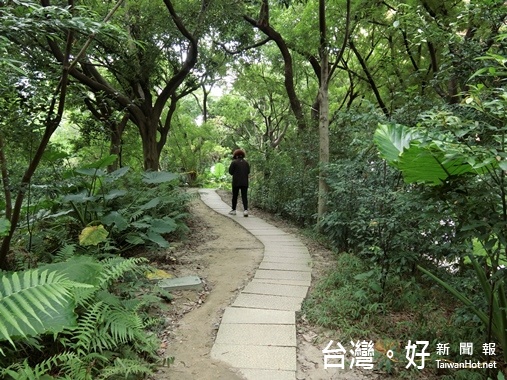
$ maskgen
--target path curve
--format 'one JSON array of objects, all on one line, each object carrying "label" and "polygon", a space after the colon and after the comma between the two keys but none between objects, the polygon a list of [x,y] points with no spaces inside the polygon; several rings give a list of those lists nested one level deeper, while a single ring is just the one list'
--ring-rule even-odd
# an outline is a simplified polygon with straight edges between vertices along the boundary
[{"label": "path curve", "polygon": [[264,246],[264,256],[252,280],[240,293],[232,305],[225,309],[211,353],[211,358],[223,361],[240,372],[246,379],[259,380],[295,380],[297,368],[295,312],[300,310],[301,304],[307,293],[311,282],[311,257],[305,245],[294,235],[287,233],[255,216],[243,217],[241,213],[235,216],[228,215],[230,208],[213,189],[200,189],[199,193],[202,200],[206,205],[218,213],[232,219],[256,237]]}]

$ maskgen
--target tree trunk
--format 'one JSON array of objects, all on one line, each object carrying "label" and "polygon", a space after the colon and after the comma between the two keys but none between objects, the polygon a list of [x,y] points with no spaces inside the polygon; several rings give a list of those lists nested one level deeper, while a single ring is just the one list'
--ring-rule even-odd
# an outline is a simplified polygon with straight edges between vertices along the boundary
[{"label": "tree trunk", "polygon": [[129,120],[129,115],[127,112],[119,123],[114,122],[110,127],[110,147],[109,151],[110,155],[116,155],[117,157],[114,163],[108,166],[108,172],[112,172],[116,170],[122,166],[122,161],[121,157],[122,153],[122,135]]},{"label": "tree trunk", "polygon": [[[32,178],[43,156],[51,137],[60,124],[64,112],[69,75],[69,63],[71,47],[74,41],[74,34],[70,30],[67,34],[66,47],[62,65],[62,74],[53,97],[51,100],[45,122],[45,128],[44,133],[33,157],[23,175],[13,208],[12,209],[10,218],[11,227],[7,236],[5,236],[0,245],[0,269],[6,270],[10,268],[7,260],[7,256],[10,250],[10,245],[18,224],[21,214],[25,194],[30,184]],[[68,3],[70,9],[74,8],[74,0],[69,0]]]},{"label": "tree trunk", "polygon": [[321,62],[321,71],[319,93],[318,97],[319,101],[319,182],[318,205],[318,220],[320,221],[327,210],[327,195],[329,191],[326,176],[327,165],[329,164],[329,96],[328,91],[329,69],[329,58],[327,44],[325,0],[319,0],[319,14],[320,36],[320,46],[319,51]]},{"label": "tree trunk", "polygon": [[6,158],[4,152],[4,141],[2,136],[0,134],[0,160],[1,174],[3,186],[5,201],[5,215],[7,219],[11,220],[12,210],[12,201],[10,185],[10,180],[8,172],[8,167]]},{"label": "tree trunk", "polygon": [[297,95],[294,80],[294,76],[292,56],[285,40],[276,30],[269,25],[269,18],[268,2],[263,0],[261,8],[261,16],[258,21],[246,15],[242,16],[246,21],[259,30],[276,43],[284,61],[284,85],[288,96],[291,109],[296,119],[299,133],[307,130],[307,125],[301,103]]},{"label": "tree trunk", "polygon": [[138,126],[141,136],[142,147],[143,153],[143,163],[145,171],[159,171],[159,161],[160,157],[158,147],[157,135],[158,119],[147,119]]}]

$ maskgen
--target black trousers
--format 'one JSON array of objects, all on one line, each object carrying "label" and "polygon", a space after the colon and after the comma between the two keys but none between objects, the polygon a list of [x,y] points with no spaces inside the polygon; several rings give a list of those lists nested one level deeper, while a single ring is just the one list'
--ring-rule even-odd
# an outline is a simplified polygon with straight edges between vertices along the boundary
[{"label": "black trousers", "polygon": [[248,210],[248,202],[247,193],[248,187],[244,186],[233,186],[232,193],[232,209],[235,210],[237,205],[238,197],[240,191],[241,189],[241,194],[243,206],[244,210]]}]

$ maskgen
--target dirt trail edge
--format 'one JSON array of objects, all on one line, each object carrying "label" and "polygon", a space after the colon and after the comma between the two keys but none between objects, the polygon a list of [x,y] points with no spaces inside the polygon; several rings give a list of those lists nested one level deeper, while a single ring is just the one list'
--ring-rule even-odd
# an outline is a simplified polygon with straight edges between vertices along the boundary
[{"label": "dirt trail edge", "polygon": [[193,243],[198,242],[196,246],[183,246],[171,254],[176,263],[166,270],[177,276],[198,275],[205,283],[207,291],[201,292],[195,290],[174,292],[174,309],[189,310],[180,320],[175,317],[169,322],[171,331],[167,340],[166,355],[175,357],[175,362],[168,367],[161,368],[152,379],[205,380],[236,380],[244,378],[224,363],[210,358],[210,353],[224,308],[232,303],[241,289],[250,281],[262,258],[264,246],[248,232],[231,220],[218,214],[207,207],[197,195],[191,204],[195,235],[189,238]]}]

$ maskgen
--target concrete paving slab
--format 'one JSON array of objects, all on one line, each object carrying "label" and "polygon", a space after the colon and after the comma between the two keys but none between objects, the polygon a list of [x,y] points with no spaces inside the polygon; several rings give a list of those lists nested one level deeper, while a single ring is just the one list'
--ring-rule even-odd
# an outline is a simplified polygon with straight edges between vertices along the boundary
[{"label": "concrete paving slab", "polygon": [[300,253],[275,253],[271,252],[269,253],[264,255],[263,260],[269,261],[273,261],[273,258],[282,258],[288,260],[293,260],[291,261],[295,263],[298,261],[305,261],[307,262],[311,260],[311,258],[308,254]]},{"label": "concrete paving slab", "polygon": [[283,236],[287,237],[294,238],[294,235],[284,232],[278,229],[274,229],[272,225],[266,225],[266,226],[262,228],[258,228],[252,227],[250,229],[251,232],[257,236]]},{"label": "concrete paving slab", "polygon": [[276,284],[300,286],[304,286],[309,287],[311,283],[311,280],[299,280],[279,279],[266,279],[256,278],[258,279],[254,279],[254,281],[262,282],[272,284]]},{"label": "concrete paving slab", "polygon": [[270,240],[287,241],[296,243],[300,241],[294,237],[294,235],[289,234],[282,231],[278,229],[275,228],[277,227],[272,227],[270,232],[266,229],[261,232],[256,232],[262,230],[252,230],[252,233],[254,233],[261,238],[272,239]]},{"label": "concrete paving slab", "polygon": [[307,294],[308,290],[308,286],[300,286],[280,284],[276,284],[261,282],[254,280],[243,289],[242,293],[273,295],[291,297],[297,297],[303,299]]},{"label": "concrete paving slab", "polygon": [[301,280],[311,280],[311,273],[309,272],[298,271],[294,271],[272,270],[258,269],[255,274],[254,278],[259,279],[278,279]]},{"label": "concrete paving slab", "polygon": [[295,324],[295,315],[294,311],[247,308],[239,307],[230,307],[226,308],[222,317],[221,324]]},{"label": "concrete paving slab", "polygon": [[278,310],[299,311],[301,308],[302,299],[294,297],[290,297],[267,295],[254,294],[244,293],[240,293],[232,305],[234,307],[254,308],[265,309]]},{"label": "concrete paving slab", "polygon": [[263,220],[259,218],[252,214],[251,215],[250,213],[248,218],[246,218],[242,216],[242,212],[238,210],[238,212],[236,216],[232,216],[232,217],[237,223],[248,225],[248,229],[251,230],[269,228],[267,227],[275,228],[275,227],[267,223]]},{"label": "concrete paving slab", "polygon": [[311,272],[311,267],[307,264],[285,263],[275,263],[263,260],[259,266],[259,269],[274,270],[294,271]]},{"label": "concrete paving slab", "polygon": [[211,351],[211,358],[221,360],[235,368],[246,369],[264,369],[288,371],[296,371],[296,347],[291,347],[238,345],[222,344],[214,344]]},{"label": "concrete paving slab", "polygon": [[299,258],[287,257],[283,256],[279,256],[275,254],[267,254],[265,253],[263,258],[262,261],[263,263],[267,262],[278,263],[292,263],[300,265],[304,265],[308,264],[309,266],[312,265],[312,260],[310,256],[308,254],[308,257],[303,256]]},{"label": "concrete paving slab", "polygon": [[275,257],[287,259],[292,259],[294,263],[298,260],[303,260],[310,261],[311,259],[309,253],[300,251],[299,252],[293,251],[283,251],[281,250],[277,252],[271,250],[268,252],[264,251],[264,255],[263,260],[264,258],[267,260],[271,261],[271,259]]},{"label": "concrete paving slab", "polygon": [[223,324],[220,327],[215,340],[215,344],[253,345],[254,346],[269,346],[296,347],[296,332],[295,325],[265,324]]},{"label": "concrete paving slab", "polygon": [[163,279],[158,282],[158,286],[165,289],[169,291],[174,290],[179,290],[198,289],[202,288],[202,282],[200,278],[196,276],[186,276],[188,277],[171,278]]},{"label": "concrete paving slab", "polygon": [[296,247],[296,246],[300,247],[300,245],[296,242],[289,240],[289,238],[284,238],[280,237],[277,235],[265,236],[261,236],[254,234],[258,240],[267,245],[268,246],[272,245],[285,246],[292,246]]},{"label": "concrete paving slab", "polygon": [[271,246],[273,245],[265,246],[265,255],[276,255],[280,257],[295,257],[310,258],[309,251],[305,248],[294,248],[282,247],[277,245]]},{"label": "concrete paving slab", "polygon": [[275,244],[279,246],[283,247],[306,248],[301,242],[290,239],[283,237],[279,237],[275,235],[266,237],[262,236],[255,236],[262,242],[268,245],[271,244]]},{"label": "concrete paving slab", "polygon": [[224,203],[215,191],[210,189],[203,189],[198,192],[205,203],[219,213],[232,219],[255,236],[264,246],[264,258],[256,272],[254,279],[243,289],[232,305],[225,309],[217,336],[211,352],[212,358],[224,361],[235,368],[249,380],[295,380],[297,363],[296,348],[295,311],[299,310],[311,282],[311,268],[312,262],[308,250],[297,237],[281,230],[252,214],[247,218],[243,218],[240,211],[237,216],[227,215],[231,207]]},{"label": "concrete paving slab", "polygon": [[241,369],[240,372],[246,379],[251,380],[296,380],[296,371],[269,370],[255,369]]}]

